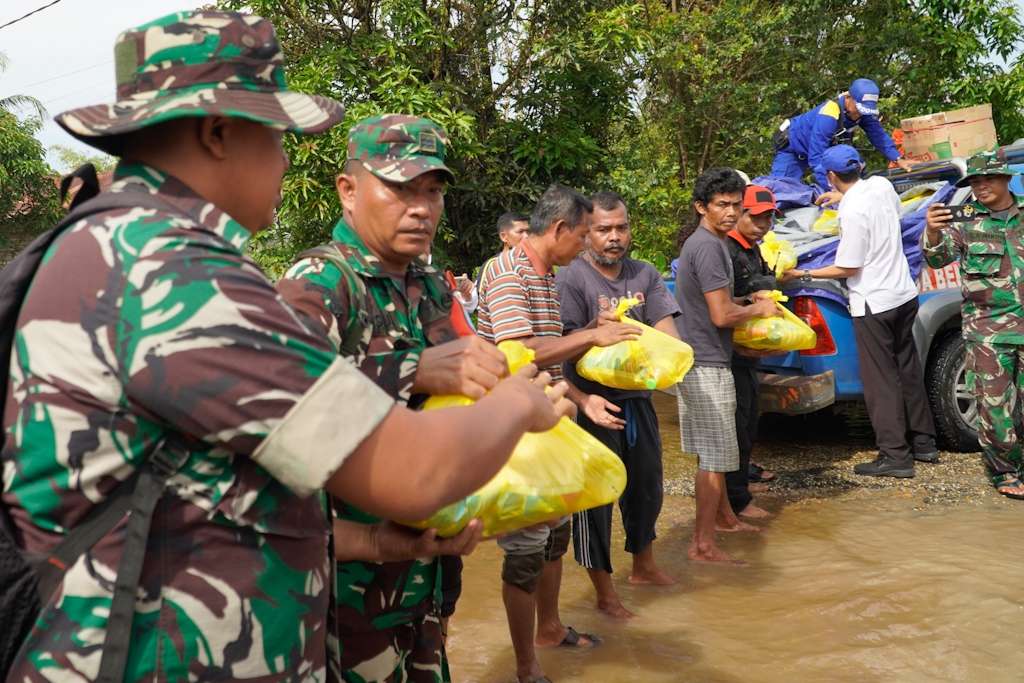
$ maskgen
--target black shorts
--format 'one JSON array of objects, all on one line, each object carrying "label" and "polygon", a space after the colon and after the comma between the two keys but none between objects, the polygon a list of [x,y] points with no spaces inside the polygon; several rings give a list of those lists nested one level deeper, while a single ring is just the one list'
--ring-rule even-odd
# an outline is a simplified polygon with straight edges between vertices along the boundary
[{"label": "black shorts", "polygon": [[[645,551],[656,538],[655,526],[662,507],[663,491],[662,445],[656,415],[651,398],[635,398],[614,403],[623,410],[618,414],[630,423],[625,430],[610,430],[596,425],[581,412],[577,418],[577,423],[607,446],[621,458],[627,470],[627,485],[618,502],[626,534],[625,551],[634,554]],[[612,572],[610,543],[611,539],[612,504],[573,514],[573,540],[575,560],[585,568]]]}]

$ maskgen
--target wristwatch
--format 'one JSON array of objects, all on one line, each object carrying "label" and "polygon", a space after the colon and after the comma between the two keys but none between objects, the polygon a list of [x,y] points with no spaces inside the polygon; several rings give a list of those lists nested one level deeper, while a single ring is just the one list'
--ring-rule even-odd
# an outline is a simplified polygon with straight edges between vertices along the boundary
[{"label": "wristwatch", "polygon": [[746,295],[742,300],[744,306],[748,306],[752,305],[753,301],[752,296],[750,295]]},{"label": "wristwatch", "polygon": [[807,269],[805,269],[801,278],[801,282],[807,283],[809,282],[813,279],[810,275],[810,271]]}]

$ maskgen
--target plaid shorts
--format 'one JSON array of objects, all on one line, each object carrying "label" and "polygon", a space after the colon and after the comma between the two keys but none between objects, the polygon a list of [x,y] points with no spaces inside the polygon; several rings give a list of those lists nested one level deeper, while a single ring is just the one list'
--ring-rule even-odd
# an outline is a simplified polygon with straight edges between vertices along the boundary
[{"label": "plaid shorts", "polygon": [[734,380],[730,368],[694,366],[677,387],[681,446],[683,451],[698,455],[698,469],[711,472],[730,472],[739,470],[739,453],[735,423],[735,416],[737,405]]}]

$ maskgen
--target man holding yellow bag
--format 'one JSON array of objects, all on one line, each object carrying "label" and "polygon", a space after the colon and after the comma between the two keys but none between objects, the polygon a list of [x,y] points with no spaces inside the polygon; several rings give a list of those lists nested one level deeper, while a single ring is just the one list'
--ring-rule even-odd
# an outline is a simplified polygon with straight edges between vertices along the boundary
[{"label": "man holding yellow bag", "polygon": [[[629,309],[628,316],[678,339],[674,321],[680,309],[655,267],[628,257],[631,234],[627,207],[622,196],[613,192],[600,192],[590,196],[594,212],[585,252],[557,273],[555,278],[565,335],[584,328],[606,311],[614,311],[622,299],[638,299],[641,303]],[[577,416],[577,423],[622,458],[628,475],[626,488],[619,502],[626,534],[625,550],[634,556],[629,581],[634,584],[672,584],[676,581],[659,570],[654,562],[655,525],[661,509],[663,497],[662,446],[650,391],[611,388],[579,376],[574,361],[563,362],[563,373],[570,383],[585,393],[602,397],[617,419],[612,424],[600,425],[583,413]],[[620,602],[611,580],[612,504],[573,514],[573,542],[576,561],[588,571],[597,593],[597,608],[615,618],[634,617]]]}]

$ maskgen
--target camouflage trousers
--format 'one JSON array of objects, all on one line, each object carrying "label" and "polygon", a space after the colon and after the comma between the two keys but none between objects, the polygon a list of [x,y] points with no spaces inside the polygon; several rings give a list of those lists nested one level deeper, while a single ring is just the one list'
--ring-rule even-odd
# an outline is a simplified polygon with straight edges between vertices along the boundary
[{"label": "camouflage trousers", "polygon": [[1015,391],[1018,403],[1024,396],[1024,345],[986,344],[966,340],[966,377],[968,390],[976,397],[979,415],[979,439],[986,463],[994,479],[1020,473],[1022,466],[1022,451],[1017,439],[1011,408]]},{"label": "camouflage trousers", "polygon": [[442,639],[442,627],[438,617],[432,613],[413,622],[381,630],[340,636],[342,680],[348,683],[449,683],[451,679]]}]

